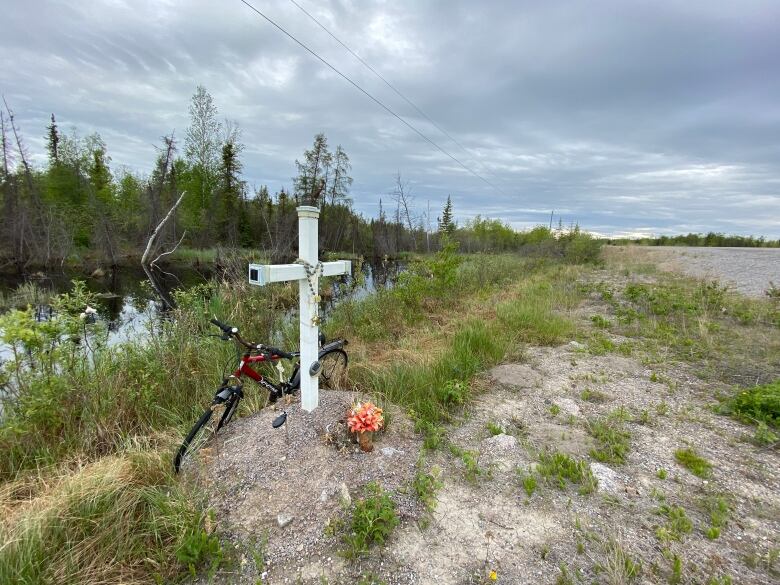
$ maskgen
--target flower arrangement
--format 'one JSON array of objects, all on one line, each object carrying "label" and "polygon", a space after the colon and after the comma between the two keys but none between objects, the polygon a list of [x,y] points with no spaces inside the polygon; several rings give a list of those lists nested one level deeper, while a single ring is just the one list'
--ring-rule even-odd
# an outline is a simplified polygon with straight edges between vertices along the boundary
[{"label": "flower arrangement", "polygon": [[350,431],[357,434],[360,447],[363,451],[369,452],[373,450],[372,433],[377,431],[383,428],[384,424],[383,410],[370,402],[354,404],[347,415],[347,426]]},{"label": "flower arrangement", "polygon": [[358,433],[363,432],[375,432],[383,428],[384,424],[383,410],[370,402],[354,405],[350,410],[347,419],[347,424],[350,431]]}]

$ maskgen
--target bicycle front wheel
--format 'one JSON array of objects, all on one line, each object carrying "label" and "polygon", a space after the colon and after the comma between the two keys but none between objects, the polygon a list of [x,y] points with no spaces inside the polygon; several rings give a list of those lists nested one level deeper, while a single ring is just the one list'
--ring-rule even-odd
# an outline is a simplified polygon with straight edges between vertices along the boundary
[{"label": "bicycle front wheel", "polygon": [[321,369],[320,379],[323,386],[332,389],[342,389],[347,380],[347,372],[348,358],[346,352],[340,349],[334,349],[327,352],[319,358]]},{"label": "bicycle front wheel", "polygon": [[216,430],[217,432],[229,423],[232,419],[238,408],[241,399],[238,395],[233,395],[229,400],[226,407],[225,411],[221,418]]},{"label": "bicycle front wheel", "polygon": [[212,409],[208,408],[201,416],[192,428],[184,440],[177,453],[174,460],[174,467],[176,474],[192,460],[194,455],[209,439],[216,431],[211,420],[213,413]]}]

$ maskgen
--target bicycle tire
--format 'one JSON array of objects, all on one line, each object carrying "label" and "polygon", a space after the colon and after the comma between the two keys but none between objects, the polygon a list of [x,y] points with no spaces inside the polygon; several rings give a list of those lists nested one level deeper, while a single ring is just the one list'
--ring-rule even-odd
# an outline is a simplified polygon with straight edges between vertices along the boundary
[{"label": "bicycle tire", "polygon": [[203,441],[194,441],[204,429],[213,413],[212,408],[207,408],[185,438],[176,455],[174,461],[174,468],[176,473],[179,473],[182,464],[187,456],[199,449],[201,445],[205,443],[205,437]]},{"label": "bicycle tire", "polygon": [[227,406],[225,411],[222,416],[215,432],[218,432],[231,421],[234,415],[238,408],[241,399],[239,395],[234,395],[230,400]]},{"label": "bicycle tire", "polygon": [[324,353],[319,359],[321,367],[320,379],[324,387],[331,389],[343,389],[340,387],[346,380],[346,374],[348,363],[348,357],[346,352],[341,349],[333,349]]}]

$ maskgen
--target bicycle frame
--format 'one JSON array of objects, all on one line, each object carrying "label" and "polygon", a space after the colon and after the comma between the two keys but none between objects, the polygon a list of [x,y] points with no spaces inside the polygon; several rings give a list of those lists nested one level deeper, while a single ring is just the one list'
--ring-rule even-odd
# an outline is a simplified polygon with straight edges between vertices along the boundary
[{"label": "bicycle frame", "polygon": [[[279,395],[287,389],[283,386],[289,386],[289,382],[283,382],[278,386],[268,380],[261,374],[252,368],[250,364],[263,363],[270,363],[266,358],[266,356],[261,354],[257,355],[252,355],[247,353],[241,356],[238,368],[233,372],[232,377],[237,379],[241,379],[242,375],[246,375],[263,387],[269,390],[272,394]],[[272,357],[271,362],[281,359],[278,356]]]}]

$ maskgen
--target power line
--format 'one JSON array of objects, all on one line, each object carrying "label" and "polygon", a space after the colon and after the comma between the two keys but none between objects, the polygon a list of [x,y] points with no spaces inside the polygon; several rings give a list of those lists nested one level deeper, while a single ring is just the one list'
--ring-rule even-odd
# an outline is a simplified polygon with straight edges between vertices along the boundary
[{"label": "power line", "polygon": [[246,0],[239,0],[245,5],[272,25],[289,38],[337,74],[378,105],[413,131],[427,142],[436,148],[471,174],[498,191],[502,192],[499,188],[455,157],[424,134],[412,124],[396,113],[379,99],[375,97],[354,81],[281,26]]},{"label": "power line", "polygon": [[[483,165],[474,157],[473,153],[436,122],[366,61],[334,34],[314,16],[309,12],[295,0],[289,0],[293,4],[347,51],[357,60],[368,69],[396,94],[407,103],[438,130],[467,154],[474,158],[474,162],[484,169],[495,178],[492,172]],[[498,190],[503,193],[503,191],[494,185],[490,185]]]}]

